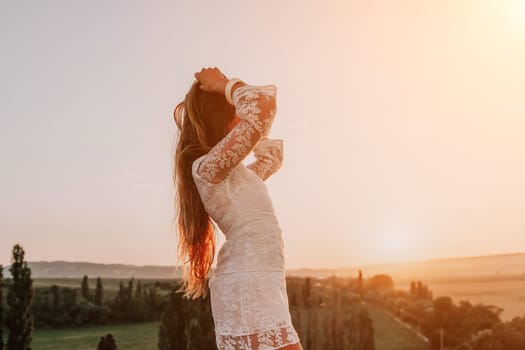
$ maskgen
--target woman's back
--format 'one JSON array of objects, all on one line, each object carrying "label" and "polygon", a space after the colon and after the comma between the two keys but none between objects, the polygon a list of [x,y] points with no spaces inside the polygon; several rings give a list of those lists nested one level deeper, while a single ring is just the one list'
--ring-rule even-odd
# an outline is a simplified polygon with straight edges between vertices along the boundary
[{"label": "woman's back", "polygon": [[193,176],[206,209],[225,235],[226,239],[219,251],[216,269],[209,281],[212,310],[214,317],[217,344],[219,349],[272,349],[300,341],[297,333],[292,324],[289,312],[285,275],[284,246],[281,231],[267,187],[260,177],[241,163],[233,169],[225,180],[218,184],[210,184],[197,173],[202,156],[194,162],[192,168]]},{"label": "woman's back", "polygon": [[193,163],[192,172],[195,182],[207,211],[227,238],[219,252],[217,266],[216,275],[237,271],[279,271],[284,269],[284,249],[281,231],[267,187],[263,180],[254,172],[241,163],[234,168],[225,180],[217,184],[211,184],[201,177],[197,171],[200,163],[205,156],[201,156]]}]

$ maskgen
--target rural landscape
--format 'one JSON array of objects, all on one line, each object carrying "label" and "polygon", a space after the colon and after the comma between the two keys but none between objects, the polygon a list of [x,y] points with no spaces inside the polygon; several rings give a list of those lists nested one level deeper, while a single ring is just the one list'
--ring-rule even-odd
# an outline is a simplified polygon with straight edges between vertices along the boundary
[{"label": "rural landscape", "polygon": [[[437,350],[441,349],[468,350],[521,350],[525,341],[525,271],[525,253],[509,255],[450,259],[413,263],[413,273],[421,278],[410,281],[399,277],[399,281],[392,277],[408,271],[408,265],[370,266],[370,276],[364,266],[352,276],[353,268],[334,270],[290,270],[287,276],[287,289],[293,323],[298,331],[305,350]],[[5,265],[0,283],[0,318],[3,324],[0,348],[15,349],[69,350],[108,349],[157,349],[161,350],[210,349],[215,347],[214,328],[209,297],[195,300],[184,299],[177,290],[180,286],[180,268],[157,266],[112,265],[66,262],[27,262],[23,248],[17,244],[12,251],[12,263]],[[492,273],[490,269],[498,269],[498,264],[512,264],[516,270],[508,274]],[[456,276],[439,275],[451,262],[457,265]],[[431,268],[435,272],[426,280],[417,273]],[[392,275],[377,272],[378,267],[390,271]],[[478,269],[486,263],[484,274]],[[469,276],[468,271],[477,271]]]},{"label": "rural landscape", "polygon": [[94,1],[28,0],[2,2],[0,13],[0,83],[0,165],[0,350],[267,350],[278,347],[282,350],[525,350],[525,0],[267,0],[263,1],[121,0]]}]

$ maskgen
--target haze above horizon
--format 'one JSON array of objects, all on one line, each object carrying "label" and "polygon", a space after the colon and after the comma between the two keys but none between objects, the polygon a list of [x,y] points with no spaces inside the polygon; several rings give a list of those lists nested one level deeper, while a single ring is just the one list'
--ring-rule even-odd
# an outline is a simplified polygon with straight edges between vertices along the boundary
[{"label": "haze above horizon", "polygon": [[[278,88],[278,110],[270,137],[284,139],[284,164],[267,182],[283,232],[286,269],[365,265],[464,256],[498,254],[525,250],[525,89],[525,6],[518,0],[479,3],[473,0],[417,1],[313,1],[306,7],[302,1],[269,0],[253,4],[239,0],[222,2],[160,1],[152,4],[111,2],[99,4],[56,1],[54,6],[38,1],[5,4],[0,15],[0,73],[2,77],[0,145],[2,168],[0,175],[0,262],[9,263],[12,246],[18,242],[25,248],[27,261],[47,260],[125,262],[137,265],[177,265],[175,233],[169,227],[173,217],[172,150],[176,134],[171,112],[193,82],[193,73],[204,67],[218,66],[228,77],[239,77],[252,84],[274,83]],[[218,249],[225,240],[219,231]]]}]

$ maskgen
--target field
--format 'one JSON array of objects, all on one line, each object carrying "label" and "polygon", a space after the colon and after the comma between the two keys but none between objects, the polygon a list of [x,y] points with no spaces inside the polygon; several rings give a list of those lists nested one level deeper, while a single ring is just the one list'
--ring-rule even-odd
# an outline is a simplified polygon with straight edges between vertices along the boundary
[{"label": "field", "polygon": [[[157,349],[158,322],[139,324],[89,327],[74,329],[48,330],[35,330],[32,345],[34,349],[51,350],[86,349],[95,349],[99,339],[103,335],[110,332],[115,336],[119,349]],[[516,316],[525,316],[525,279],[484,279],[475,280],[464,280],[432,281],[427,284],[433,292],[435,297],[446,295],[452,297],[456,304],[461,300],[469,300],[472,304],[480,303],[503,307],[502,320],[509,320]],[[377,350],[428,350],[428,345],[411,331],[398,323],[381,307],[369,304],[368,308],[374,324],[374,336]],[[79,288],[81,279],[35,279],[35,286],[40,287],[49,286],[53,284],[70,287]],[[118,288],[119,279],[103,279],[106,298],[113,298]],[[96,280],[90,280],[90,289],[94,289]],[[399,284],[398,288],[408,290],[408,286]],[[142,279],[144,284],[155,280]],[[128,283],[124,278],[123,282]]]},{"label": "field", "polygon": [[519,316],[523,317],[525,314],[525,280],[494,280],[490,281],[486,280],[485,281],[467,282],[440,282],[428,283],[429,287],[433,292],[435,298],[443,295],[450,296],[456,304],[461,300],[467,300],[473,304],[480,303],[488,305],[496,305],[504,309],[501,318],[503,321],[510,320],[514,317]]},{"label": "field", "polygon": [[[54,284],[60,287],[80,288],[81,284],[82,278],[35,278],[33,283],[35,287],[49,287]],[[102,278],[104,290],[110,290],[117,291],[119,287],[119,283],[122,281],[126,287],[129,280],[129,278],[124,278],[120,279],[114,278]],[[135,279],[135,287],[139,280],[143,285],[152,284],[158,281],[162,282],[167,281],[173,281],[173,279],[150,279],[143,278],[139,279]],[[89,278],[88,281],[91,290],[96,287],[96,278]]]},{"label": "field", "polygon": [[88,327],[73,329],[47,330],[38,330],[34,331],[31,345],[33,349],[44,350],[92,350],[96,349],[100,337],[108,333],[112,333],[116,340],[118,349],[135,350],[156,350],[159,325],[158,321],[148,323],[104,326]]},{"label": "field", "polygon": [[[82,278],[35,278],[33,285],[38,288],[39,287],[49,287],[52,285],[56,285],[60,287],[80,288],[81,284]],[[118,290],[119,285],[120,281],[127,283],[128,279],[110,279],[102,278],[103,285],[105,290]],[[90,288],[94,289],[96,285],[96,279],[92,278],[88,279]]]},{"label": "field", "polygon": [[383,309],[379,306],[371,304],[367,304],[370,315],[373,321],[374,329],[374,335],[376,350],[428,350],[429,345],[421,339],[412,331],[403,326],[396,321]]},{"label": "field", "polygon": [[[47,288],[55,285],[62,287],[74,288],[80,290],[82,278],[35,278],[33,284],[34,287],[39,288]],[[120,282],[123,282],[124,286],[128,285],[129,278],[118,279],[116,278],[102,278],[102,282],[104,291],[104,300],[113,300],[118,292]],[[156,281],[165,282],[170,282],[174,279],[152,279],[143,278],[134,280],[134,286],[136,287],[138,281],[141,281],[143,286],[154,284]],[[96,285],[96,278],[89,278],[88,281],[90,290],[94,292]],[[158,290],[159,295],[165,295],[170,291],[164,290]]]}]

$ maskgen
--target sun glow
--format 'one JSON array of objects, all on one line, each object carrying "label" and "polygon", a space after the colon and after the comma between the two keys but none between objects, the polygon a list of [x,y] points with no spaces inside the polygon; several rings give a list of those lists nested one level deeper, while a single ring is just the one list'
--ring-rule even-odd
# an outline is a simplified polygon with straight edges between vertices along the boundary
[{"label": "sun glow", "polygon": [[520,32],[525,33],[525,0],[508,0],[506,1],[501,1],[503,21],[505,25],[511,30],[522,31]]},{"label": "sun glow", "polygon": [[374,242],[375,250],[378,254],[381,261],[386,262],[395,262],[406,261],[412,259],[413,251],[415,244],[414,239],[406,230],[398,228],[388,228],[377,235]]}]

